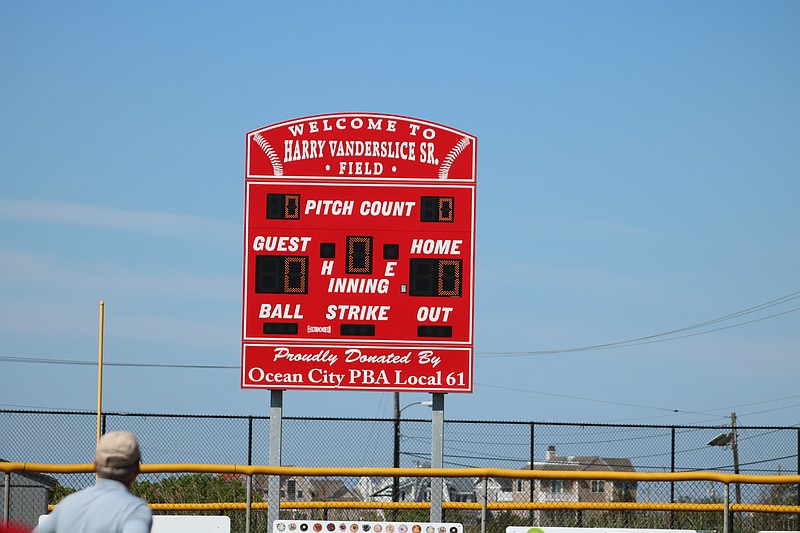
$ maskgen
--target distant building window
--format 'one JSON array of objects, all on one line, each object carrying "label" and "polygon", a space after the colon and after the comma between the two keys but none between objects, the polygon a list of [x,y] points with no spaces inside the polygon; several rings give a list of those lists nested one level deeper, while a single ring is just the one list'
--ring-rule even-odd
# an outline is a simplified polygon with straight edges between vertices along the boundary
[{"label": "distant building window", "polygon": [[601,493],[605,492],[604,480],[593,480],[591,483],[591,492],[597,493]]},{"label": "distant building window", "polygon": [[288,480],[287,483],[288,498],[292,501],[295,497],[296,491],[296,481],[294,480]]},{"label": "distant building window", "polygon": [[550,483],[550,492],[555,493],[563,493],[564,491],[564,481],[562,480],[551,480]]},{"label": "distant building window", "polygon": [[297,497],[300,499],[304,498],[303,497],[303,492],[302,490],[298,490],[297,493]]},{"label": "distant building window", "polygon": [[524,489],[524,481],[522,480],[516,480],[516,491],[519,492],[523,491]]}]

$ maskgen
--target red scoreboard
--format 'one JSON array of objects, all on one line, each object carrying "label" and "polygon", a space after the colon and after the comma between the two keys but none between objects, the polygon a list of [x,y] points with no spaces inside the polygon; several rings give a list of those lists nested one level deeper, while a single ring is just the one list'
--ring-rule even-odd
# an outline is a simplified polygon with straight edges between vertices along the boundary
[{"label": "red scoreboard", "polygon": [[245,189],[242,357],[242,388],[412,391],[425,392],[472,392],[473,355],[475,198],[477,138],[464,132],[418,119],[383,114],[347,113],[300,118],[248,132]]}]

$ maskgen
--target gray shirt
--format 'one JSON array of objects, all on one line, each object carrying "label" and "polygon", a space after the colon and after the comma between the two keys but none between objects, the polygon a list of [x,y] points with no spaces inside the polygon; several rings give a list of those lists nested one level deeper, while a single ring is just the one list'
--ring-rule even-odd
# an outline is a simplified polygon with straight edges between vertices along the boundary
[{"label": "gray shirt", "polygon": [[150,533],[152,524],[152,512],[145,501],[131,494],[123,483],[111,479],[98,478],[95,485],[69,495],[60,502],[46,519],[34,529],[34,533]]}]

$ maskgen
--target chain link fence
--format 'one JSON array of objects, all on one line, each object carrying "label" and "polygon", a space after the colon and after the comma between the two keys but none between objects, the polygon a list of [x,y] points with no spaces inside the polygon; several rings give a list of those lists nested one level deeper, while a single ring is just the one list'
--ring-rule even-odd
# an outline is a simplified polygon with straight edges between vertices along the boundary
[{"label": "chain link fence", "polygon": [[[736,427],[736,440],[724,446],[708,445],[718,437],[733,434],[729,426],[673,426],[446,420],[444,434],[444,468],[497,468],[519,470],[561,470],[597,472],[596,479],[474,479],[454,477],[445,480],[445,520],[476,528],[481,520],[478,502],[488,501],[487,530],[500,533],[511,525],[674,528],[719,531],[721,524],[720,505],[726,497],[727,485],[707,480],[670,482],[603,480],[603,471],[652,472],[713,472],[758,475],[800,475],[800,427]],[[401,419],[399,450],[394,450],[395,419],[283,417],[282,465],[323,468],[391,468],[397,451],[401,468],[430,467],[431,447],[431,422],[424,419]],[[135,432],[141,441],[144,463],[268,465],[269,417],[107,413],[101,419],[103,432],[123,429]],[[400,478],[394,495],[392,478],[312,478],[299,476],[281,478],[281,517],[286,519],[419,521],[428,516],[426,502],[430,501],[430,478],[419,477]],[[82,465],[92,461],[97,422],[96,413],[48,411],[0,410],[0,461]],[[244,531],[245,477],[233,474],[160,474],[140,475],[135,488],[160,513],[159,505],[229,503],[229,509],[192,507],[187,513],[231,514],[234,531]],[[768,506],[800,506],[800,485],[742,483],[729,487],[732,506],[734,531],[800,530],[799,509],[788,512]],[[34,524],[44,502],[53,503],[70,492],[94,483],[92,473],[43,475],[16,472],[11,477],[8,503],[12,518]],[[253,531],[265,530],[267,476],[252,476]],[[401,509],[314,507],[314,502],[377,502],[390,503],[399,501]],[[652,509],[657,502],[686,505],[681,511]],[[616,503],[629,505],[626,509],[601,508]],[[639,510],[631,505],[650,506]]]}]

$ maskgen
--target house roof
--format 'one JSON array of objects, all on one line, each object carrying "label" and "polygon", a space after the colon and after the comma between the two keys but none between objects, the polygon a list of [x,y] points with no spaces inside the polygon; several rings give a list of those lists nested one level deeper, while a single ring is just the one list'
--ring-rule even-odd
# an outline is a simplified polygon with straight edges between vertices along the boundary
[{"label": "house roof", "polygon": [[[511,492],[513,489],[513,485],[514,479],[509,478],[491,477],[489,479],[497,485],[502,491],[507,492]],[[476,479],[474,483],[475,486],[479,486],[483,483],[482,479]]]},{"label": "house roof", "polygon": [[446,480],[446,485],[449,490],[464,494],[474,493],[475,489],[475,478],[453,478]]},{"label": "house roof", "polygon": [[[366,495],[371,497],[386,496],[391,496],[393,488],[393,477],[370,477],[368,478],[363,478],[371,481],[371,485],[374,490],[372,494]],[[404,477],[400,477],[398,480],[398,487],[400,491],[409,490],[416,482],[416,478]]]},{"label": "house roof", "polygon": [[[636,470],[629,458],[607,458],[596,456],[576,456],[562,457],[558,456],[543,462],[533,462],[533,469],[549,471],[557,470],[572,471],[615,471],[632,472]],[[522,468],[526,470],[532,469],[529,462]]]},{"label": "house roof", "polygon": [[309,479],[314,495],[314,500],[331,501],[353,501],[358,500],[357,496],[346,486],[342,480],[336,479]]},{"label": "house roof", "polygon": [[[474,494],[476,481],[472,478],[445,478],[444,483],[446,490],[460,494]],[[393,489],[393,477],[369,477],[372,482],[372,487],[376,488],[370,497],[391,496]],[[412,491],[413,487],[429,487],[431,482],[430,478],[404,477],[398,478],[398,489],[401,491]]]}]

